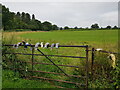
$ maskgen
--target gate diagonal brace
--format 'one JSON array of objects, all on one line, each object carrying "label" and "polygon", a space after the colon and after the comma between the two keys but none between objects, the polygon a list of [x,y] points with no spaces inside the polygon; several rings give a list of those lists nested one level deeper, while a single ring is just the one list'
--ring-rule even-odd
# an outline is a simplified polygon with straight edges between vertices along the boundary
[{"label": "gate diagonal brace", "polygon": [[[40,50],[37,48],[37,52],[38,51],[44,56],[51,62],[61,71],[68,77],[71,77],[67,74],[59,67],[46,55]],[[80,88],[77,84],[76,86],[79,88]]]},{"label": "gate diagonal brace", "polygon": [[48,56],[44,54],[41,50],[37,49],[40,53],[44,56],[51,62],[61,71],[67,76],[69,77],[69,75],[64,72],[60,67],[57,67],[59,66],[55,64]]}]

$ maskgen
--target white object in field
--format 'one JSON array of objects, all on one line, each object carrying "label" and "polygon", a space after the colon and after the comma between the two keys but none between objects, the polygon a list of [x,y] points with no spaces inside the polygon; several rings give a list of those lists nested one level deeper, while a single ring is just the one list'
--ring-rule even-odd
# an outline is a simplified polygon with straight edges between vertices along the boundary
[{"label": "white object in field", "polygon": [[55,47],[58,48],[59,48],[59,42],[58,44],[57,42]]},{"label": "white object in field", "polygon": [[48,48],[49,43],[47,42],[44,47],[44,48]]},{"label": "white object in field", "polygon": [[26,73],[28,71],[28,67],[26,65]]},{"label": "white object in field", "polygon": [[30,45],[28,42],[24,45]]},{"label": "white object in field", "polygon": [[39,43],[40,42],[36,43],[35,48],[35,50],[37,50],[39,45],[41,44]]},{"label": "white object in field", "polygon": [[97,48],[96,51],[100,51],[104,49],[101,48]]},{"label": "white object in field", "polygon": [[25,43],[25,48],[28,48],[26,47],[31,44],[28,43],[29,42]]},{"label": "white object in field", "polygon": [[13,47],[14,49],[16,46],[16,44],[14,44]]},{"label": "white object in field", "polygon": [[111,61],[112,59],[112,63],[111,65],[114,69],[116,65],[116,58],[114,54],[109,54],[109,56],[108,56]]},{"label": "white object in field", "polygon": [[51,45],[51,50],[54,48],[55,44],[53,42]]},{"label": "white object in field", "polygon": [[17,49],[22,43],[19,42],[16,46]]},{"label": "white object in field", "polygon": [[41,48],[45,47],[44,46],[42,41],[41,44]]},{"label": "white object in field", "polygon": [[30,48],[31,52],[33,49],[31,46]]},{"label": "white object in field", "polygon": [[51,47],[52,49],[55,45],[53,42],[51,45]]}]

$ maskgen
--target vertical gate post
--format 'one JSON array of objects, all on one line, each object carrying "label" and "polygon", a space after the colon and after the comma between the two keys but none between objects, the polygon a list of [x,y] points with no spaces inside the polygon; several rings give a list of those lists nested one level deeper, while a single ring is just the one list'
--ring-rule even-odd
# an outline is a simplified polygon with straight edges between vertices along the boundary
[{"label": "vertical gate post", "polygon": [[94,58],[94,53],[95,49],[93,48],[92,48],[92,57],[91,68],[92,76],[93,74],[93,70]]},{"label": "vertical gate post", "polygon": [[88,89],[88,76],[89,78],[88,73],[88,44],[86,47],[86,89]]},{"label": "vertical gate post", "polygon": [[32,59],[31,57],[32,63],[32,69],[33,71],[34,61],[33,63],[34,59],[34,47],[32,47]]},{"label": "vertical gate post", "polygon": [[13,56],[12,60],[13,59],[12,61],[13,65],[13,69],[15,73],[16,71],[16,65],[15,54],[11,54],[13,55],[12,58]]}]

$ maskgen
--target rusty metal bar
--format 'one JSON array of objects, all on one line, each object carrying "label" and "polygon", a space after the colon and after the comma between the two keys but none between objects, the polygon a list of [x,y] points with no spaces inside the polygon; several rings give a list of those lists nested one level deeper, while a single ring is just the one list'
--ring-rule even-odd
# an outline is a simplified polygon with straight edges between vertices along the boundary
[{"label": "rusty metal bar", "polygon": [[[30,71],[34,72],[47,73],[59,75],[63,75],[65,74],[59,73],[51,72],[41,71],[37,71],[27,70]],[[74,77],[81,78],[85,78],[87,77],[81,76],[73,75],[69,75],[67,76]]]},{"label": "rusty metal bar", "polygon": [[[73,84],[83,86],[85,86],[85,84],[82,84],[73,82],[60,80],[53,79],[41,77],[33,76],[28,76],[31,77],[41,79],[53,81],[56,81],[60,82]],[[23,69],[19,69],[19,70],[23,70],[24,71]],[[10,69],[12,69],[11,67]],[[15,69],[15,68],[14,67],[14,69]],[[27,76],[26,75],[26,77],[27,77]]]},{"label": "rusty metal bar", "polygon": [[[59,45],[59,47],[85,47],[86,49],[87,45],[83,46],[77,45]],[[8,44],[10,45],[2,45],[5,46],[13,46],[13,44]],[[26,46],[30,46],[34,47],[36,45],[28,45]],[[51,47],[51,45],[48,45],[48,47]],[[23,46],[25,45],[21,45],[19,46]],[[41,45],[38,46],[41,47]]]},{"label": "rusty metal bar", "polygon": [[88,45],[86,48],[86,89],[88,89]]},{"label": "rusty metal bar", "polygon": [[87,45],[83,46],[75,45],[59,45],[59,47],[87,47]]},{"label": "rusty metal bar", "polygon": [[93,48],[92,48],[92,57],[91,68],[92,76],[93,74],[93,70],[94,58],[94,53],[95,49]]},{"label": "rusty metal bar", "polygon": [[[40,71],[28,70],[26,71],[34,72],[47,73],[59,75],[63,75],[65,74],[52,72]],[[85,78],[87,77],[74,75],[68,75],[71,77],[84,78]],[[18,70],[25,71],[24,69],[18,68],[13,68],[15,69],[7,67],[10,69],[14,70]]]},{"label": "rusty metal bar", "polygon": [[[71,67],[80,68],[79,66],[66,65],[62,65],[58,64],[56,65],[61,66]],[[39,64],[48,65],[52,65],[54,64],[46,63],[39,63],[35,62],[32,64]],[[17,62],[23,62],[30,63],[32,62],[24,61],[19,61]],[[82,68],[82,67],[81,66],[81,68]]]},{"label": "rusty metal bar", "polygon": [[[83,46],[77,45],[59,45],[59,47],[85,47],[86,49],[87,45]],[[110,52],[102,50],[98,52],[110,53],[117,54],[120,54],[115,52]],[[2,45],[5,46],[13,46],[13,44],[9,44],[7,45]],[[33,47],[36,45],[27,45]],[[89,50],[87,51],[91,51],[93,50]],[[47,46],[50,47],[50,45]],[[20,45],[23,46],[25,45]],[[41,47],[40,44],[39,46]]]},{"label": "rusty metal bar", "polygon": [[[115,52],[110,52],[102,50],[98,51],[100,52],[107,53],[118,54],[120,54]],[[96,51],[96,50],[95,49],[95,51]]]},{"label": "rusty metal bar", "polygon": [[[73,67],[80,68],[78,66],[64,65],[56,65],[52,60],[48,58],[48,56],[52,56],[63,57],[79,58],[86,58],[86,85],[83,85],[79,83],[71,82],[67,81],[59,80],[52,79],[43,77],[32,76],[30,77],[42,79],[46,80],[55,81],[61,82],[74,84],[79,87],[78,85],[86,86],[87,89],[88,87],[88,53],[89,49],[88,51],[88,45],[83,46],[73,45],[59,45],[59,47],[82,47],[86,48],[86,57],[80,57],[74,56],[70,56],[56,55],[46,55],[42,52],[40,51],[42,50],[36,49],[40,52],[42,53],[40,54],[39,55],[43,54],[41,55],[44,56],[48,59],[48,60],[52,62],[54,64],[44,63],[37,63],[33,62],[33,59],[32,62],[28,62],[28,63],[32,63],[32,70],[33,68],[33,64],[38,64],[51,65],[55,65],[55,66],[59,68],[57,69],[59,69],[65,74],[59,73],[61,74],[52,72],[36,71],[33,72],[37,72],[48,73],[57,74],[61,75],[59,74],[64,75],[65,75],[69,77],[69,75],[67,74],[60,68],[57,66],[62,66]],[[36,45],[29,45],[27,46],[33,47]],[[12,45],[2,45],[5,46],[14,46]],[[34,53],[30,54],[32,55],[32,59],[34,54],[35,55]],[[50,47],[50,46],[51,45],[47,46]],[[23,46],[25,45],[20,45]]]},{"label": "rusty metal bar", "polygon": [[41,79],[52,81],[55,81],[60,82],[73,84],[78,85],[84,86],[86,85],[78,83],[67,81],[59,80],[47,78],[34,76],[29,76],[31,77]]},{"label": "rusty metal bar", "polygon": [[[67,65],[62,65],[58,64],[56,65],[61,66],[72,67],[79,68],[79,66]],[[33,63],[36,64],[41,64],[48,65],[52,65],[54,64],[44,63]]]},{"label": "rusty metal bar", "polygon": [[[63,57],[76,58],[87,58],[85,57],[72,56],[68,56],[58,55],[45,55],[47,56],[52,56],[59,57]],[[32,55],[32,54],[19,53],[4,53],[7,54],[15,54],[28,55]],[[33,54],[33,55],[38,56],[45,56],[41,54]]]},{"label": "rusty metal bar", "polygon": [[[54,74],[59,75],[63,75],[65,74],[52,72],[40,71],[28,70],[27,71],[33,72],[46,73]],[[84,78],[85,78],[87,77],[74,75],[68,75],[71,77]],[[13,68],[16,70],[26,71],[24,69],[18,68]],[[11,69],[13,70],[14,69],[12,68],[8,68]]]},{"label": "rusty metal bar", "polygon": [[45,59],[47,59],[55,66],[62,72],[67,76],[69,77],[67,73],[66,73],[56,64],[47,56],[39,49],[36,50],[38,51],[43,55],[47,58]]},{"label": "rusty metal bar", "polygon": [[32,71],[33,69],[34,65],[33,67],[34,63],[34,48],[32,47],[31,46],[32,50],[32,59],[31,57],[32,61]]},{"label": "rusty metal bar", "polygon": [[[109,53],[115,54],[119,54],[119,53],[106,51],[102,50],[101,50],[97,52]],[[88,50],[88,51],[92,51],[92,50]],[[94,50],[94,51],[98,51],[96,50]]]}]

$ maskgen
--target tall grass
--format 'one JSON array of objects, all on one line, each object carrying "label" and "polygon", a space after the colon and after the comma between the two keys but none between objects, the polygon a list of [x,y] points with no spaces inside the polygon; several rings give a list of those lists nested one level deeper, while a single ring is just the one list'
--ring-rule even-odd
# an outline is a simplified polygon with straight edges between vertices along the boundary
[{"label": "tall grass", "polygon": [[26,80],[19,77],[19,73],[11,71],[12,70],[3,70],[3,75],[2,73],[3,79],[2,83],[3,89],[8,88],[17,88],[15,89],[19,88],[17,89],[24,88],[28,89],[33,88],[53,88],[53,86],[51,86],[49,82],[45,82],[44,80],[44,82],[40,80],[41,81],[31,80]]},{"label": "tall grass", "polygon": [[[24,47],[19,47],[18,49],[8,48],[9,47],[4,47],[3,49],[3,62],[4,62],[3,66],[6,67],[17,68],[15,67],[19,68],[26,69],[26,66],[30,71],[31,69],[31,65],[29,64],[24,63],[20,64],[15,62],[20,61],[31,61],[31,56],[22,56],[21,58],[21,55],[15,55],[9,54],[11,55],[5,55],[4,53],[10,53],[8,52],[12,53],[16,52],[27,53],[31,53],[30,48],[24,49],[22,48]],[[5,42],[2,44],[13,44],[18,42],[16,41],[21,41],[22,39],[18,37],[17,36],[16,32],[12,32],[8,33],[11,35],[7,36],[9,34],[7,34],[8,32],[4,34],[3,42]],[[78,64],[77,62],[81,61],[78,59],[74,60],[76,59],[59,58],[55,57],[49,57],[57,64],[62,64],[66,65],[64,64],[71,65],[79,65],[80,63]],[[39,70],[42,71],[53,72],[62,73],[59,69],[54,66],[46,65],[34,65],[34,70],[39,71]],[[52,51],[49,49],[42,49],[42,50],[45,54],[49,54],[51,55],[55,54],[62,55],[66,54],[67,55],[71,54],[71,55],[75,52],[77,51],[72,52],[72,49],[71,51],[67,53],[66,50],[70,50],[66,48],[63,49],[53,49]],[[57,79],[64,80],[68,80],[72,81],[70,79],[64,76],[62,76],[50,74],[34,73],[35,77],[36,75],[39,76],[43,76],[48,78]],[[46,57],[35,56],[34,58],[34,62],[48,63],[52,63],[45,58]],[[73,71],[77,68],[65,67],[61,67],[67,74],[71,74],[71,75],[75,73],[75,71]],[[25,73],[20,71],[20,73],[19,71],[21,77],[25,77],[24,76]],[[36,51],[34,52],[39,54],[39,52]],[[69,85],[65,87],[67,87],[72,86],[68,84]],[[65,84],[59,84],[63,86]],[[32,73],[28,73],[29,75]],[[78,54],[79,56],[79,51]],[[75,77],[74,80],[75,82]]]},{"label": "tall grass", "polygon": [[[99,48],[103,48],[103,49],[108,51],[117,52],[117,30],[113,31],[111,30],[107,31],[103,31],[99,30],[100,31],[78,31],[68,32],[70,31],[62,32],[55,32],[57,31],[49,32],[5,32],[3,35],[3,44],[16,44],[21,41],[24,40],[33,44],[36,44],[37,42],[41,42],[41,41],[45,43],[45,42],[56,43],[58,42],[63,45],[86,45],[86,44],[92,47]],[[95,59],[94,72],[93,76],[91,76],[91,70],[89,69],[89,76],[95,78],[90,78],[89,85],[89,87],[96,88],[101,88],[101,87],[105,88],[110,88],[114,86],[113,83],[109,83],[109,79],[113,79],[113,74],[110,74],[112,69],[111,70],[109,59],[106,57],[108,56],[107,54],[103,54],[98,52],[97,54],[96,52]],[[80,66],[80,68],[64,67],[59,66],[68,74],[75,75],[85,75],[85,59],[75,59],[55,57],[48,57],[50,58],[57,64],[64,64],[71,65]],[[52,51],[49,49],[38,48],[41,50],[46,54],[55,55],[53,54],[58,55],[85,56],[85,49],[79,48],[65,48],[53,49]],[[85,83],[83,79],[73,78],[68,78],[64,76],[62,76],[50,74],[34,73],[34,75],[39,76],[48,77],[48,78],[64,80],[79,82]],[[52,72],[63,73],[54,66],[46,65],[40,65],[36,64],[38,65],[34,65],[34,70],[38,70],[43,71]],[[5,59],[3,60],[12,60],[13,57],[14,58],[17,60],[22,61],[31,61],[31,56],[12,55],[12,58],[11,57],[11,56],[4,57]],[[2,49],[4,50],[3,53],[6,52],[16,52],[27,53],[31,53],[30,48],[24,49],[22,47],[17,48],[19,49],[7,48]],[[34,62],[47,63],[51,63],[45,57],[41,56],[34,56]],[[19,64],[15,64],[21,68],[26,69],[26,67],[29,69],[31,69],[31,65],[29,64],[23,63],[27,66],[25,67]],[[70,88],[71,85],[54,82],[55,85],[59,85],[64,86],[68,88]],[[91,53],[89,53],[89,67],[90,69],[91,61]],[[35,51],[36,54],[40,54],[39,52]],[[74,84],[71,88],[75,88]],[[25,72],[20,72],[21,74]],[[107,77],[108,75],[109,77],[109,78]],[[27,73],[30,74],[32,73]]]}]

